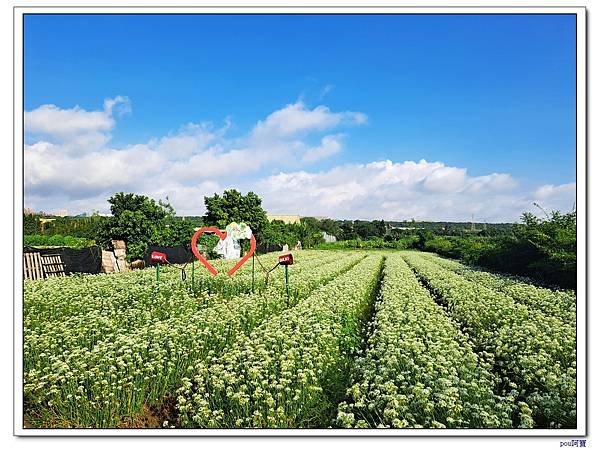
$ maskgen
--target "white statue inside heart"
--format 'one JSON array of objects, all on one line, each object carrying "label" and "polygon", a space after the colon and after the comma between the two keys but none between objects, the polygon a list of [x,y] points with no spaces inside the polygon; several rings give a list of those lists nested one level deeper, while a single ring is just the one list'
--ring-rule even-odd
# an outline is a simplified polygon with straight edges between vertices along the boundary
[{"label": "white statue inside heart", "polygon": [[240,239],[250,239],[252,232],[250,227],[244,223],[239,223],[233,222],[226,227],[227,236],[218,242],[214,250],[218,254],[229,260],[240,258],[241,252],[241,246],[239,242]]}]

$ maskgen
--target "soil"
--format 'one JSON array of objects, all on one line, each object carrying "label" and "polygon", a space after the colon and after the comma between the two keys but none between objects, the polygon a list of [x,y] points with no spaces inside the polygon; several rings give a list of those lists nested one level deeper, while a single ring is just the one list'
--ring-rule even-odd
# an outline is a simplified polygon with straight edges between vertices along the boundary
[{"label": "soil", "polygon": [[176,401],[174,397],[167,396],[159,406],[154,406],[144,405],[139,413],[132,417],[126,418],[119,424],[117,428],[141,429],[144,428],[162,428],[165,421],[169,421],[169,425],[173,425],[175,423]]}]

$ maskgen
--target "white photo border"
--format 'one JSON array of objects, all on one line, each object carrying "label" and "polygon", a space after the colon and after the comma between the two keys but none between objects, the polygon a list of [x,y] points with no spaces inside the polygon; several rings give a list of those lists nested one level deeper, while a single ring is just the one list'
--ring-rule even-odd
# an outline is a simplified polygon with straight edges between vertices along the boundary
[{"label": "white photo border", "polygon": [[[13,433],[17,436],[307,436],[423,436],[431,437],[472,436],[495,437],[581,437],[587,435],[588,429],[587,303],[588,292],[587,277],[588,256],[587,247],[587,74],[587,47],[586,8],[570,6],[560,7],[521,7],[517,6],[495,7],[486,6],[466,7],[346,6],[151,6],[15,6],[13,10],[13,77],[14,93],[13,104],[14,218],[13,311],[14,341],[13,356],[14,378]],[[484,15],[505,14],[576,14],[576,145],[577,149],[576,200],[578,217],[577,236],[577,292],[577,429],[367,429],[361,430],[339,429],[29,429],[24,427],[23,408],[23,280],[23,225],[22,221],[24,180],[23,149],[24,140],[23,117],[24,112],[23,57],[23,22],[25,14],[174,14],[480,14]]]}]

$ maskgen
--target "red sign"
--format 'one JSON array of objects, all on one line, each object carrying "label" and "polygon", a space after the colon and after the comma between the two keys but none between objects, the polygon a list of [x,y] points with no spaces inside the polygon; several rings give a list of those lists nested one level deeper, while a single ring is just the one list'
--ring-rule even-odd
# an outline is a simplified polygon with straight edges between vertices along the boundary
[{"label": "red sign", "polygon": [[150,256],[151,262],[156,263],[162,263],[166,264],[168,263],[167,259],[167,255],[164,253],[156,251],[153,251]]},{"label": "red sign", "polygon": [[279,264],[282,265],[291,265],[294,263],[292,254],[290,253],[282,255],[279,256]]}]

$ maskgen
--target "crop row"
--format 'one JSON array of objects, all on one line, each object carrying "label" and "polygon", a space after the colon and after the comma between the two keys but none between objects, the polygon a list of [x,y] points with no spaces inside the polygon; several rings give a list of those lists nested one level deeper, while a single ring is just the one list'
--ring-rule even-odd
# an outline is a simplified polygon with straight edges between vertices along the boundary
[{"label": "crop row", "polygon": [[248,337],[240,337],[222,357],[196,365],[194,377],[185,380],[178,396],[179,424],[184,427],[260,427],[297,428],[327,426],[331,424],[337,405],[345,390],[348,370],[353,360],[352,356],[361,346],[360,325],[368,310],[379,278],[382,256],[370,255],[349,271],[323,286],[294,307],[276,315],[252,331]]},{"label": "crop row", "polygon": [[[386,258],[380,293],[375,308],[375,314],[365,356],[357,360],[353,385],[347,390],[348,400],[338,407],[337,425],[344,427],[409,428],[490,428],[511,427],[515,399],[500,397],[494,393],[495,381],[491,365],[477,356],[465,338],[417,279],[400,255],[392,254]],[[529,426],[532,422],[526,407],[523,403],[520,426]]]},{"label": "crop row", "polygon": [[[117,276],[103,274],[93,275],[50,278],[45,280],[28,281],[24,282],[24,310],[26,317],[32,320],[26,324],[29,329],[55,320],[62,321],[65,317],[82,316],[92,312],[103,311],[112,315],[133,310],[139,306],[140,311],[154,311],[171,310],[170,306],[154,302],[144,303],[147,299],[152,298],[152,292],[158,290],[166,300],[174,299],[193,300],[192,305],[198,305],[196,298],[215,293],[222,297],[228,297],[251,292],[252,269],[250,260],[240,268],[232,278],[226,274],[226,268],[232,266],[231,261],[211,261],[221,272],[214,278],[199,262],[195,262],[194,286],[192,291],[191,264],[186,265],[187,283],[181,283],[181,270],[173,266],[165,266],[161,268],[160,284],[155,283],[156,276],[153,268],[122,273]],[[311,266],[318,262],[323,265],[337,259],[350,252],[331,252],[322,259],[315,251],[304,251],[295,253],[297,263],[294,267],[294,271],[305,266]],[[271,253],[259,257],[268,268],[272,267],[277,259],[277,254]],[[264,284],[264,275],[258,264],[255,265],[256,290]],[[189,295],[183,295],[187,289]]]},{"label": "crop row", "polygon": [[575,329],[556,318],[544,314],[537,310],[515,302],[512,297],[492,289],[481,283],[476,283],[413,252],[404,252],[403,257],[439,298],[446,303],[449,313],[460,324],[478,352],[493,354],[496,371],[503,376],[503,389],[530,405],[536,427],[574,428],[576,424],[576,378]]},{"label": "crop row", "polygon": [[[233,277],[228,276],[227,272],[233,265],[230,261],[218,260],[210,263],[220,272],[214,277],[202,271],[203,276],[196,285],[209,292],[218,292],[223,295],[236,295],[242,292],[251,292],[253,288],[252,259],[249,259],[244,265],[240,267]],[[267,288],[271,284],[275,283],[282,284],[283,276],[278,276],[276,272],[272,272],[266,276],[265,271],[271,270],[277,262],[278,253],[270,253],[263,256],[257,257],[255,262],[254,291],[260,291]],[[294,252],[294,264],[290,273],[297,273],[299,268],[330,263],[351,252],[336,251],[326,253],[308,250]]]},{"label": "crop row", "polygon": [[559,319],[568,326],[576,327],[576,301],[575,294],[569,291],[553,290],[536,286],[515,277],[510,277],[472,269],[456,261],[439,257],[433,254],[423,253],[424,257],[445,268],[453,271],[470,281],[481,284],[510,296],[518,303],[523,304],[532,309],[536,309],[545,314]]},{"label": "crop row", "polygon": [[[26,302],[24,316],[26,341],[32,345],[39,340],[44,348],[54,346],[58,350],[76,345],[92,346],[100,340],[106,340],[107,336],[132,330],[151,322],[189,315],[231,297],[218,292],[212,293],[198,289],[191,290],[189,283],[183,283],[180,277],[174,276],[176,269],[172,268],[159,284],[148,274],[152,269],[114,276],[109,275],[52,279],[34,283],[35,289],[25,289]],[[352,257],[350,253],[336,254],[336,260],[328,259],[323,263],[316,265],[305,259],[291,270],[292,287],[290,294],[292,301],[305,290],[304,281],[311,282],[316,269]],[[283,276],[272,275],[271,287],[283,287]],[[39,304],[54,305],[55,315],[47,308],[43,311]],[[86,331],[75,335],[64,330],[82,330]],[[243,291],[238,295],[247,293]]]},{"label": "crop row", "polygon": [[[76,345],[77,341],[86,343],[86,337],[94,331],[83,321],[80,328],[55,329],[54,336],[26,334],[24,351],[25,369],[24,395],[29,421],[46,426],[57,422],[79,427],[105,427],[116,426],[122,418],[136,414],[144,404],[156,404],[180,385],[181,378],[188,375],[198,361],[209,361],[218,356],[230,343],[249,332],[266,318],[288,308],[288,300],[281,287],[273,285],[262,293],[246,294],[216,302],[211,306],[191,313],[160,320],[153,320],[144,325],[126,332],[116,332],[107,334],[93,345]],[[335,262],[306,269],[301,280],[296,280],[296,302],[300,300],[321,284],[327,283],[359,262],[364,256],[347,254]],[[60,347],[65,342],[72,342],[72,346]]]}]

